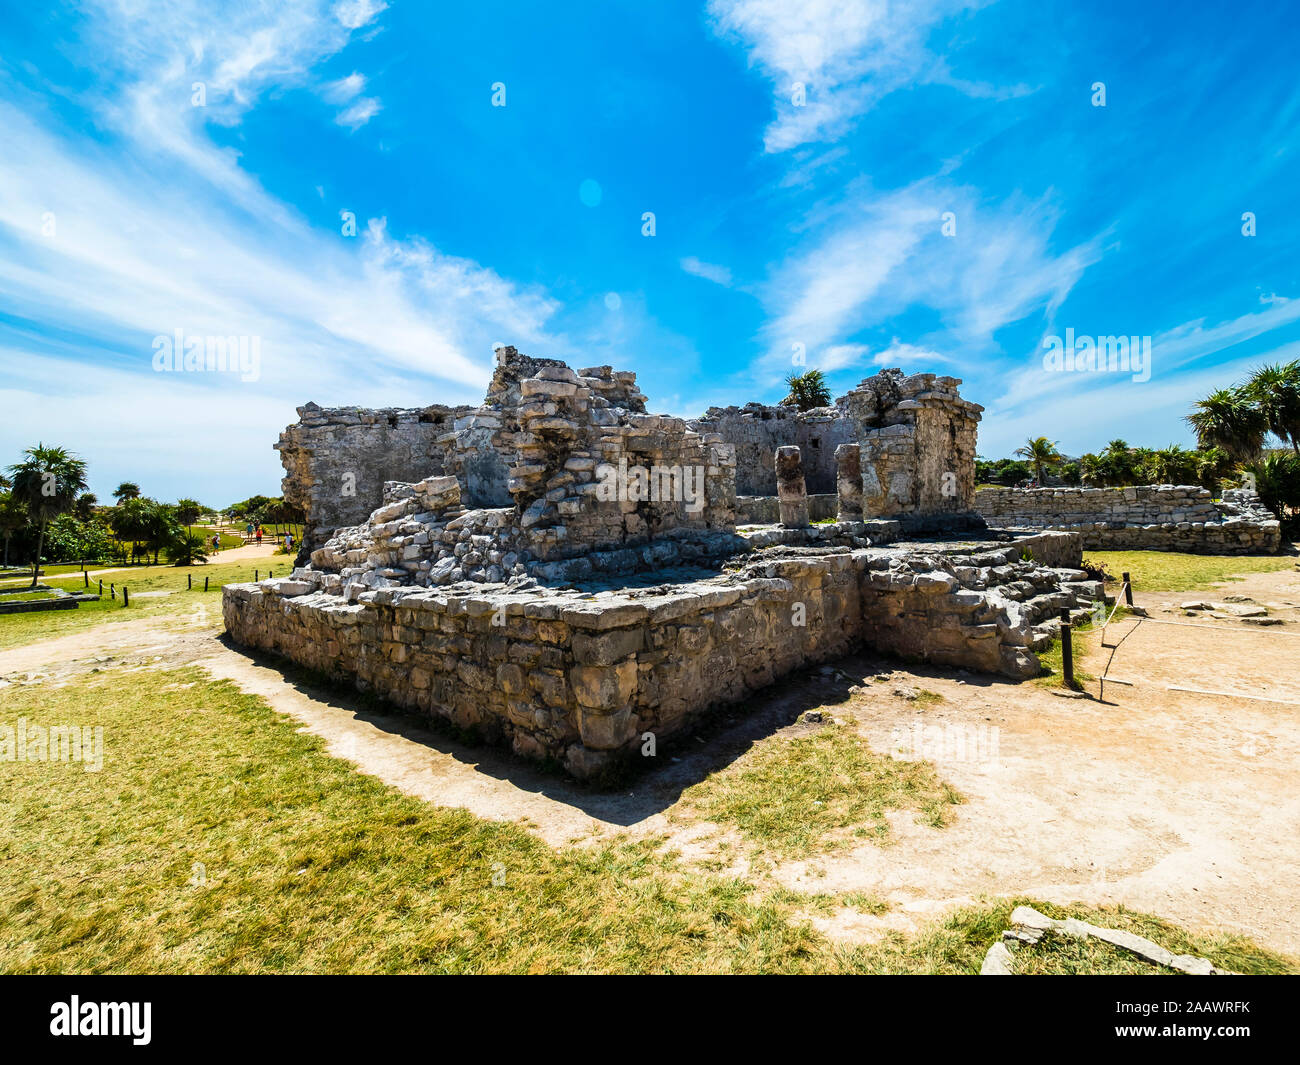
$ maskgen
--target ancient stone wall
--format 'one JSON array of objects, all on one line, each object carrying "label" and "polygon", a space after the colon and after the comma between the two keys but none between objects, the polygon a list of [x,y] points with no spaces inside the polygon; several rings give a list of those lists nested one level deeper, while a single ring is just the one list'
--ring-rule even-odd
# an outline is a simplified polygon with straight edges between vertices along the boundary
[{"label": "ancient stone wall", "polygon": [[[777,496],[738,496],[736,500],[736,521],[738,525],[759,524],[776,524],[779,520],[779,502]],[[837,515],[838,496],[834,494],[809,494],[807,498],[810,522],[818,522],[834,520]]]},{"label": "ancient stone wall", "polygon": [[1078,561],[1078,537],[1048,532],[1021,542],[963,554],[913,553],[905,545],[749,561],[740,572],[672,585],[599,592],[494,585],[471,591],[396,586],[364,592],[354,603],[316,589],[311,580],[275,580],[226,587],[223,606],[227,630],[238,643],[271,651],[376,693],[402,706],[451,721],[532,759],[556,758],[580,778],[598,774],[617,759],[634,756],[646,731],[664,739],[689,728],[715,707],[736,702],[801,667],[867,646],[1018,677],[1038,671],[1033,650],[1047,643],[1056,609],[1083,610],[1100,589],[1081,572],[1049,569],[1021,558],[1027,549]]},{"label": "ancient stone wall", "polygon": [[281,483],[284,498],[305,511],[305,547],[321,544],[338,528],[361,523],[381,503],[385,481],[417,481],[429,475],[445,473],[447,454],[445,442],[440,440],[458,418],[474,408],[433,405],[425,408],[364,410],[359,408],[322,408],[312,402],[298,408],[299,422],[285,429],[275,447],[287,472]]},{"label": "ancient stone wall", "polygon": [[974,507],[993,526],[1064,529],[1079,532],[1087,549],[1145,549],[1214,554],[1262,554],[1281,550],[1280,523],[1249,493],[1226,491],[1223,502],[1215,503],[1209,491],[1201,487],[1160,485],[1119,488],[1047,488],[1033,489],[985,488],[975,494]]},{"label": "ancient stone wall", "polygon": [[742,407],[710,408],[702,418],[687,423],[700,433],[715,433],[736,449],[736,493],[747,496],[774,496],[777,491],[774,463],[777,447],[790,445],[800,447],[807,490],[811,495],[835,492],[835,448],[852,439],[852,429],[840,407],[821,408],[806,412],[787,406],[751,403]]},{"label": "ancient stone wall", "polygon": [[962,399],[956,392],[961,380],[932,374],[903,375],[900,369],[885,369],[848,393],[844,403],[855,441],[860,444],[859,458],[863,484],[861,505],[865,517],[897,517],[907,526],[922,527],[937,517],[952,519],[972,515],[977,428],[982,407]]}]

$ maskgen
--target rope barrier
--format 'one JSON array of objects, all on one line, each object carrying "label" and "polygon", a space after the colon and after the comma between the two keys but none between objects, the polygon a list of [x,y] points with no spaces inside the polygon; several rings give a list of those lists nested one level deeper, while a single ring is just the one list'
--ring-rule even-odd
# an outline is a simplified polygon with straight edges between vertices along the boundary
[{"label": "rope barrier", "polygon": [[[1121,606],[1121,595],[1127,592],[1131,602],[1131,580],[1125,579],[1117,593],[1114,608],[1101,626],[1101,646],[1112,651],[1099,679],[1099,701],[1104,701],[1104,690],[1106,681],[1130,687],[1149,687],[1113,676],[1108,676],[1107,672],[1119,646],[1145,623],[1169,625],[1238,634],[1283,636],[1300,639],[1300,633],[1248,629],[1222,625],[1210,625],[1194,622],[1152,618],[1141,613],[1133,615],[1136,623],[1116,644],[1107,644],[1105,638],[1107,629]],[[1272,702],[1284,705],[1300,705],[1295,700],[1282,700],[1235,691],[1217,691],[1169,685],[1164,685],[1163,690]]]}]

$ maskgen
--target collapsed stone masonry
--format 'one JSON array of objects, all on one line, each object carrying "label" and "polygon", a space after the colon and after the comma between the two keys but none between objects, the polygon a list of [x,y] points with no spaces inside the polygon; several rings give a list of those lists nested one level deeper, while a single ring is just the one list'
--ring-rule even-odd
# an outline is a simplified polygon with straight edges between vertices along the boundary
[{"label": "collapsed stone masonry", "polygon": [[[810,526],[804,449],[786,443],[772,452],[779,523],[736,529],[736,446],[701,424],[647,413],[633,375],[602,366],[579,370],[503,348],[483,404],[473,408],[427,408],[413,417],[347,418],[309,406],[279,444],[296,491],[308,505],[312,543],[292,578],[226,587],[223,610],[233,640],[284,656],[510,746],[523,757],[558,760],[574,775],[589,778],[635,752],[646,731],[664,739],[798,668],[865,647],[1016,677],[1032,676],[1063,612],[1079,616],[1102,596],[1101,586],[1079,569],[1080,537],[1068,532],[989,534],[972,515],[974,436],[980,408],[959,398],[956,379],[884,370],[845,397],[843,421],[852,436],[831,448],[837,519]],[[980,533],[969,541],[907,542],[905,534],[957,529]],[[354,454],[369,445],[398,445],[397,467],[417,471],[400,480],[382,455]],[[327,480],[353,472],[356,494],[337,499]]]}]

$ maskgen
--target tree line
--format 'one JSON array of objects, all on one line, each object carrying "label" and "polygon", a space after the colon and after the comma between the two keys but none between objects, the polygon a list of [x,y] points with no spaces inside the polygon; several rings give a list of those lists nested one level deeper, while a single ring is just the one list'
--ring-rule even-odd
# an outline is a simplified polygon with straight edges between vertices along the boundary
[{"label": "tree line", "polygon": [[[194,524],[215,510],[187,497],[170,504],[143,495],[139,484],[125,480],[113,491],[114,505],[103,505],[88,488],[86,462],[61,447],[39,444],[24,451],[22,459],[0,474],[0,535],[3,539],[3,565],[8,569],[11,558],[30,560],[33,586],[37,583],[40,565],[68,561],[158,562],[162,556],[179,566],[207,560],[209,537],[194,533]],[[301,512],[278,497],[254,496],[226,509],[230,517],[260,525],[267,523],[291,524],[302,521]]]},{"label": "tree line", "polygon": [[[1175,443],[1161,450],[1130,446],[1122,439],[1111,440],[1100,453],[1086,453],[1075,460],[1060,454],[1056,443],[1043,436],[1031,438],[1007,460],[977,459],[977,482],[1013,485],[1032,480],[1042,486],[1054,478],[1062,484],[1105,487],[1160,483],[1199,484],[1213,491],[1252,482],[1265,505],[1281,518],[1300,506],[1300,359],[1288,363],[1263,365],[1238,384],[1215,390],[1195,403],[1185,419],[1197,437],[1197,449],[1186,449]],[[1275,438],[1280,447],[1269,447],[1270,437]]]}]

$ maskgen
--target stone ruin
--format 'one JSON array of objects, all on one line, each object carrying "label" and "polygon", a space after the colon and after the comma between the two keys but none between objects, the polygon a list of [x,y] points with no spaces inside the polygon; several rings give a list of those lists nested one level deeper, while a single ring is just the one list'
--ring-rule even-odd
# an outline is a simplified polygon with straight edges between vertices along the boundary
[{"label": "stone ruin", "polygon": [[803,447],[779,443],[770,456],[779,522],[737,526],[737,442],[726,439],[727,418],[686,420],[647,413],[633,375],[604,366],[578,370],[503,347],[482,406],[367,412],[306,406],[278,443],[286,470],[285,493],[308,511],[308,537],[292,577],[226,587],[222,609],[234,641],[278,654],[537,760],[554,760],[578,778],[596,777],[641,750],[648,733],[658,742],[686,732],[717,706],[735,703],[797,669],[864,648],[1019,678],[1039,672],[1036,654],[1055,636],[1062,613],[1080,617],[1104,594],[1080,569],[1080,536],[1066,531],[989,531],[974,510],[975,435],[981,408],[960,398],[955,378],[885,369],[843,397],[834,435],[823,436],[815,477],[833,468],[836,515],[810,525]]}]

